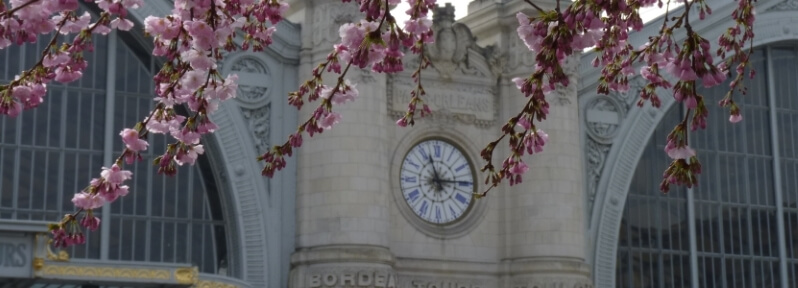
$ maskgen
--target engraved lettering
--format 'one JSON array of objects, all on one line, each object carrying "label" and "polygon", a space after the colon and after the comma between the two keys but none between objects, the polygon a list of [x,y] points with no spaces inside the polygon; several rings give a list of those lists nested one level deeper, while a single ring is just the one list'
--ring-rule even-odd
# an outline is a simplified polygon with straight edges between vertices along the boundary
[{"label": "engraved lettering", "polygon": [[372,283],[372,276],[368,273],[364,272],[360,272],[359,274],[358,272],[358,285],[360,286],[364,286],[371,285]]},{"label": "engraved lettering", "polygon": [[337,280],[337,276],[333,274],[326,274],[323,279],[323,281],[324,285],[328,286],[332,286],[336,284]]},{"label": "engraved lettering", "polygon": [[[430,107],[433,111],[444,109],[451,113],[469,115],[474,115],[478,120],[491,121],[495,119],[495,107],[494,94],[492,89],[485,86],[471,85],[464,83],[451,83],[431,80],[433,84],[425,84],[427,95],[424,100]],[[410,81],[396,79],[393,84],[391,102],[392,110],[403,112],[411,97],[411,93],[415,87]]]},{"label": "engraved lettering", "polygon": [[375,274],[374,279],[374,285],[375,287],[384,288],[386,284],[386,276],[382,274]]},{"label": "engraved lettering", "polygon": [[321,285],[321,276],[318,274],[314,274],[309,276],[309,287],[315,288],[316,287],[320,287]]},{"label": "engraved lettering", "polygon": [[340,276],[341,281],[341,285],[356,285],[355,276],[354,274],[344,274]]},{"label": "engraved lettering", "polygon": [[0,267],[23,267],[27,265],[28,259],[26,251],[27,251],[27,246],[22,243],[6,243],[0,242]]}]

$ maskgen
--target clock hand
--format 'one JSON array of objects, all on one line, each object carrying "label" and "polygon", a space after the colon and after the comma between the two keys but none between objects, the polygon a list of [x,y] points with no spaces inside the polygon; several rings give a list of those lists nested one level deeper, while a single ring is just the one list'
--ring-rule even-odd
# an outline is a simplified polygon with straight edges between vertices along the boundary
[{"label": "clock hand", "polygon": [[428,156],[429,161],[431,166],[432,166],[434,174],[434,181],[440,182],[441,180],[434,165],[434,163],[431,156]]},{"label": "clock hand", "polygon": [[471,184],[471,182],[467,181],[448,180],[444,179],[440,179],[439,182],[450,183],[455,183],[460,184],[462,183]]}]

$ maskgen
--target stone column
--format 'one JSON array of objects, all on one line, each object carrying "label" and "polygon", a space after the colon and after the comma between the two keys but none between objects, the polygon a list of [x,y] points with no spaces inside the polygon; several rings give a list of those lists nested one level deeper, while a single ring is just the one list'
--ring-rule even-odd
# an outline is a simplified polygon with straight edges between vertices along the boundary
[{"label": "stone column", "polygon": [[[561,88],[549,95],[550,113],[547,119],[538,126],[549,134],[549,140],[542,153],[526,157],[526,161],[530,168],[520,185],[516,185],[507,189],[509,199],[507,225],[509,271],[512,276],[509,287],[515,288],[528,287],[591,287],[590,270],[586,261],[586,227],[584,221],[584,195],[580,141],[576,87],[578,76],[575,72],[580,57],[574,56],[568,59],[568,67],[571,84],[566,88]],[[513,85],[509,92],[508,103],[515,103],[514,107],[520,107],[527,101]],[[529,73],[522,73],[518,75],[524,77]]]},{"label": "stone column", "polygon": [[[538,126],[549,134],[550,141],[541,153],[523,158],[531,168],[523,178],[523,183],[511,187],[506,185],[499,197],[503,197],[505,253],[502,282],[506,288],[558,287],[569,288],[591,287],[590,267],[585,260],[587,255],[586,248],[587,230],[584,220],[584,197],[582,161],[577,104],[578,56],[574,56],[569,59],[567,70],[571,84],[566,88],[561,88],[549,95],[550,113],[545,121]],[[475,26],[475,34],[489,37],[494,43],[480,43],[484,45],[496,45],[500,62],[504,64],[501,82],[502,119],[507,119],[518,114],[527,101],[511,80],[515,77],[527,77],[533,70],[534,56],[518,37],[516,30],[518,23],[514,14],[523,11],[530,15],[535,12],[522,0],[503,0],[491,3],[481,2],[470,4],[469,15],[464,20],[466,24]],[[554,1],[537,1],[540,7],[554,7]],[[509,154],[507,147],[502,147],[501,156]],[[502,159],[496,159],[493,163],[501,163]]]},{"label": "stone column", "polygon": [[[354,102],[333,108],[342,115],[342,121],[332,129],[310,139],[306,137],[303,145],[297,152],[297,221],[296,250],[292,257],[292,269],[289,287],[395,287],[396,280],[392,267],[394,259],[388,248],[388,231],[390,224],[388,204],[390,186],[388,180],[389,160],[386,151],[386,118],[385,79],[383,75],[371,74],[351,67],[347,77],[356,84],[361,96]],[[310,77],[310,71],[319,63],[325,60],[333,45],[339,41],[338,31],[341,24],[359,19],[360,15],[354,3],[342,4],[340,0],[326,0],[304,1],[297,0],[292,6],[299,7],[289,19],[302,19],[302,47],[299,81],[303,82]],[[299,115],[300,123],[306,120],[319,103],[307,103]],[[324,78],[329,85],[335,83],[337,74],[329,74]]]}]

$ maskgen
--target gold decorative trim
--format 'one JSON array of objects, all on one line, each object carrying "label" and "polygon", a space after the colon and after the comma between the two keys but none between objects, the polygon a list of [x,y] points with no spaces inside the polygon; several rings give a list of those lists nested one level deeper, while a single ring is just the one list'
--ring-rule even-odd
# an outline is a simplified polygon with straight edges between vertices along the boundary
[{"label": "gold decorative trim", "polygon": [[49,265],[42,267],[38,276],[56,276],[85,277],[141,279],[166,280],[172,280],[170,270],[164,269],[150,269],[128,268],[97,267],[91,266],[70,266]]},{"label": "gold decorative trim", "polygon": [[179,268],[174,271],[174,277],[177,282],[181,284],[193,284],[197,282],[199,273],[197,267],[187,267],[183,268]]},{"label": "gold decorative trim", "polygon": [[44,264],[45,262],[43,258],[36,257],[33,259],[32,266],[35,271],[38,271],[44,267]]},{"label": "gold decorative trim", "polygon": [[238,286],[231,284],[213,281],[199,280],[194,287],[197,288],[238,288]]}]

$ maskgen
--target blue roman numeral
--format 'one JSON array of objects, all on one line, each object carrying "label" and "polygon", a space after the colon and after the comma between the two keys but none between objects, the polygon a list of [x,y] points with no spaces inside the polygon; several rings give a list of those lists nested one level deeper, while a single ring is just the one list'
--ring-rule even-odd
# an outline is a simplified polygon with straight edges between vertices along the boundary
[{"label": "blue roman numeral", "polygon": [[472,183],[470,182],[463,181],[459,181],[459,186],[463,186],[466,187],[471,186]]},{"label": "blue roman numeral", "polygon": [[466,163],[464,164],[463,164],[455,169],[456,172],[458,172],[466,167],[467,167],[468,164]]},{"label": "blue roman numeral", "polygon": [[414,190],[408,194],[408,200],[411,200],[409,201],[414,202],[419,198],[420,194],[419,190],[417,189]]},{"label": "blue roman numeral", "polygon": [[416,183],[417,181],[417,177],[415,176],[406,176],[402,179],[406,182]]},{"label": "blue roman numeral", "polygon": [[422,204],[422,205],[419,210],[419,211],[422,216],[425,215],[428,207],[428,202],[424,201]]},{"label": "blue roman numeral", "polygon": [[426,151],[423,148],[419,147],[419,150],[423,158],[423,159],[427,159],[429,158]]},{"label": "blue roman numeral", "polygon": [[441,156],[441,146],[439,145],[434,145],[434,154],[436,158],[440,158]]},{"label": "blue roman numeral", "polygon": [[437,207],[435,207],[436,213],[436,218],[440,223],[441,217],[441,212],[440,207],[435,206]]},{"label": "blue roman numeral", "polygon": [[420,166],[412,161],[413,160],[407,159],[406,162],[411,165],[415,167],[417,169],[421,168],[420,167]]},{"label": "blue roman numeral", "polygon": [[467,204],[468,201],[466,197],[463,196],[463,194],[459,193],[455,195],[455,199],[463,204]]}]

